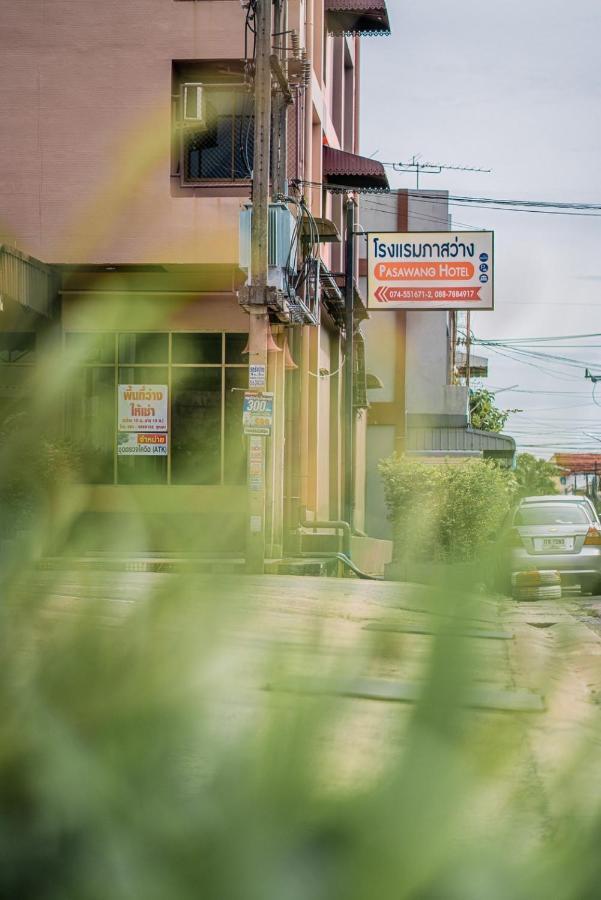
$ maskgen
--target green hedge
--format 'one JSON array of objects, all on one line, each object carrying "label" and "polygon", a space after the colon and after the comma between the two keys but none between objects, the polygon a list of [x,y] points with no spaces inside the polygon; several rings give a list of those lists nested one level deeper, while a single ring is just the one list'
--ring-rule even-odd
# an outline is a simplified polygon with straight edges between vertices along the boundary
[{"label": "green hedge", "polygon": [[430,464],[395,454],[379,463],[379,469],[383,479],[388,515],[394,526],[394,560],[412,559],[421,560],[467,561],[474,558],[498,527],[509,508],[515,491],[515,482],[511,473],[498,467],[494,462],[472,458],[456,464]]}]

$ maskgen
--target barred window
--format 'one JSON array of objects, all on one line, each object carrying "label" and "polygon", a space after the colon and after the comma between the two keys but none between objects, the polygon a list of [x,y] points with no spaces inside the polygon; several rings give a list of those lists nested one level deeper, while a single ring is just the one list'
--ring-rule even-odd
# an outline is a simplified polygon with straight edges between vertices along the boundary
[{"label": "barred window", "polygon": [[254,140],[253,95],[241,87],[230,88],[198,83],[182,83],[176,100],[175,123],[178,148],[177,168],[182,184],[189,185],[201,182],[229,183],[249,180],[252,176]]}]

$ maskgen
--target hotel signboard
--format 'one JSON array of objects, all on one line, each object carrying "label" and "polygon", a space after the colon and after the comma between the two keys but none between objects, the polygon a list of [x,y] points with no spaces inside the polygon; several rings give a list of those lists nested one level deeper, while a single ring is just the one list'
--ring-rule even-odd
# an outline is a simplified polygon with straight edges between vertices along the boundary
[{"label": "hotel signboard", "polygon": [[494,233],[489,231],[452,232],[370,232],[367,236],[367,305],[369,310],[396,309],[418,310],[425,309],[451,310],[456,309],[473,311],[492,310],[494,305],[493,277],[494,255]]}]

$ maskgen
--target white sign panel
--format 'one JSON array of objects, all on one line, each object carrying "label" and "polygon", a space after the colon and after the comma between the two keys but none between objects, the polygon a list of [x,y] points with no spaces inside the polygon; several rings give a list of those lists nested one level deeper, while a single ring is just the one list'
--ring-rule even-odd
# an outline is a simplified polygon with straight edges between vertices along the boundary
[{"label": "white sign panel", "polygon": [[117,452],[118,456],[168,456],[168,435],[165,433],[143,433],[119,432],[117,439]]},{"label": "white sign panel", "polygon": [[168,428],[168,387],[164,385],[119,384],[118,389],[118,420],[117,431],[122,432],[166,432]]},{"label": "white sign panel", "polygon": [[493,277],[494,234],[487,231],[464,232],[370,232],[367,237],[368,244],[367,267],[368,292],[367,309],[433,309],[492,310],[494,304]]},{"label": "white sign panel", "polygon": [[261,389],[265,387],[266,381],[266,366],[259,364],[249,364],[249,388],[254,389],[258,388]]}]

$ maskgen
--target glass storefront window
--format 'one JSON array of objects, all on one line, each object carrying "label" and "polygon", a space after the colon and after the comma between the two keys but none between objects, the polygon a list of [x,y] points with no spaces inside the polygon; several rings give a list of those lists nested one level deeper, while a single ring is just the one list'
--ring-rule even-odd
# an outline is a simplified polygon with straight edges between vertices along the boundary
[{"label": "glass storefront window", "polygon": [[172,363],[177,364],[213,364],[220,365],[222,361],[222,333],[179,333],[172,336]]},{"label": "glass storefront window", "polygon": [[115,360],[115,333],[88,333],[72,332],[65,335],[67,352],[74,362],[80,364],[113,364]]},{"label": "glass storefront window", "polygon": [[226,364],[248,364],[248,353],[247,349],[248,341],[248,333],[229,333],[225,335],[225,342],[226,346],[225,353],[225,360]]},{"label": "glass storefront window", "polygon": [[33,332],[0,332],[0,363],[9,364],[30,364],[34,362],[35,351],[36,347],[36,334]]},{"label": "glass storefront window", "polygon": [[168,385],[169,371],[167,366],[123,366],[118,368],[118,384],[137,384],[142,385],[163,384]]},{"label": "glass storefront window", "polygon": [[171,458],[172,484],[220,484],[221,464],[222,367],[206,368],[174,369],[172,385]]},{"label": "glass storefront window", "polygon": [[165,333],[120,333],[119,338],[119,364],[143,364],[148,363],[153,364],[168,363],[168,350],[169,335]]},{"label": "glass storefront window", "polygon": [[246,441],[242,428],[242,416],[244,392],[248,385],[248,371],[246,367],[242,368],[228,367],[225,371],[224,414],[224,484],[244,484],[246,480]]},{"label": "glass storefront window", "polygon": [[[140,333],[110,334],[68,333],[65,340],[66,347],[75,353],[77,362],[67,403],[67,427],[70,436],[86,445],[86,481],[95,483],[201,485],[244,484],[246,476],[245,442],[242,432],[242,402],[248,376],[247,357],[241,353],[247,343],[247,333]],[[119,385],[167,385],[169,396],[168,455],[117,455],[117,391]]]},{"label": "glass storefront window", "polygon": [[66,421],[68,434],[81,449],[83,456],[83,467],[86,474],[86,480],[92,483],[112,483],[114,475],[114,441],[115,419],[114,390],[114,371],[112,367],[102,367],[91,366],[78,369],[70,380],[70,386],[66,400]]}]

